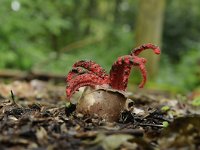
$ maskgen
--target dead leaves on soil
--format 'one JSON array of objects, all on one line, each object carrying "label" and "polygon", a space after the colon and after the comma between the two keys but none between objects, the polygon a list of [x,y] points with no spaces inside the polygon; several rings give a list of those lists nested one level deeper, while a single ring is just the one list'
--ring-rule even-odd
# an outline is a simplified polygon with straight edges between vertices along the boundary
[{"label": "dead leaves on soil", "polygon": [[[107,150],[122,149],[176,149],[180,148],[189,149],[200,149],[200,115],[191,115],[195,113],[191,106],[185,101],[180,101],[176,99],[170,99],[158,94],[139,94],[130,95],[130,103],[127,104],[127,108],[121,114],[120,122],[109,123],[95,116],[92,117],[74,113],[75,105],[67,105],[65,99],[65,86],[58,86],[36,80],[29,82],[25,82],[17,81],[10,84],[0,84],[0,149],[78,149],[90,149],[95,150],[103,149]],[[12,89],[15,96],[15,100],[12,99],[10,93]],[[164,126],[164,122],[168,122],[170,126]]]}]

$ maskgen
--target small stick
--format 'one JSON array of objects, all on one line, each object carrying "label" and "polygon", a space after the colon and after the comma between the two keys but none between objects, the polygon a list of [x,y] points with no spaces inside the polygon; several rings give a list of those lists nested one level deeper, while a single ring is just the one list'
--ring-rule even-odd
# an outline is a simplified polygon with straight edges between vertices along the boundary
[{"label": "small stick", "polygon": [[12,90],[11,91],[11,97],[14,104],[16,104],[15,100],[15,96]]},{"label": "small stick", "polygon": [[112,134],[129,134],[137,136],[143,136],[144,131],[140,129],[126,129],[124,130],[112,130],[104,131],[102,132],[109,135]]},{"label": "small stick", "polygon": [[154,124],[137,124],[140,126],[148,126],[157,127],[161,127],[161,128],[165,126],[162,125]]}]

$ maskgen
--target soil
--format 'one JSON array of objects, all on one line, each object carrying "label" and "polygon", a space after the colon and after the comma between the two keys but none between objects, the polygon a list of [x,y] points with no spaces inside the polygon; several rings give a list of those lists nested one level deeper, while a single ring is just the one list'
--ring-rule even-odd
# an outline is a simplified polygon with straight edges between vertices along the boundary
[{"label": "soil", "polygon": [[7,83],[0,83],[0,149],[6,149],[10,150],[25,149],[41,150],[46,149],[55,149],[82,150],[86,149],[93,150],[110,150],[119,149],[119,150],[144,149],[200,149],[200,109],[191,105],[187,97],[171,97],[169,94],[160,92],[137,92],[129,94],[129,102],[126,109],[121,112],[121,116],[117,122],[108,122],[94,115],[90,116],[75,113],[76,105],[68,102],[65,95],[65,85],[60,85],[50,82],[44,82],[37,80],[33,80],[29,81],[14,81]]}]

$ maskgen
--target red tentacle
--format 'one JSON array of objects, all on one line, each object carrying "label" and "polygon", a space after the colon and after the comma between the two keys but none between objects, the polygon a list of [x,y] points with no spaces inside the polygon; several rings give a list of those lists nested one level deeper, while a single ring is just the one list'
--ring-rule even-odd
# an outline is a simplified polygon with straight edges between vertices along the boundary
[{"label": "red tentacle", "polygon": [[155,54],[160,54],[160,50],[159,47],[150,43],[146,44],[144,44],[139,47],[136,48],[132,50],[131,55],[135,55],[135,56],[139,55],[142,51],[149,49],[152,49],[153,50]]},{"label": "red tentacle", "polygon": [[98,64],[92,61],[85,61],[84,60],[76,62],[73,66],[73,68],[68,74],[66,78],[66,80],[67,82],[71,80],[74,77],[78,75],[86,73],[95,74],[100,77],[104,79],[108,79],[109,77],[106,73],[106,71]]},{"label": "red tentacle", "polygon": [[74,64],[73,67],[82,67],[88,70],[89,71],[93,72],[95,74],[100,77],[104,78],[108,78],[108,76],[106,72],[100,65],[93,61],[89,61],[83,60],[81,61],[79,61]]},{"label": "red tentacle", "polygon": [[145,67],[146,59],[145,58],[141,58],[137,56],[133,56],[134,62],[134,66],[140,67],[138,68],[140,69],[142,76],[142,81],[139,86],[141,88],[143,88],[146,82],[147,78],[147,72]]},{"label": "red tentacle", "polygon": [[77,68],[72,68],[72,70],[70,70],[66,78],[66,82],[68,82],[78,75],[90,72],[80,67],[75,67]]},{"label": "red tentacle", "polygon": [[110,72],[110,86],[114,89],[121,90],[125,90],[127,87],[128,81],[132,67],[134,66],[138,66],[141,72],[142,76],[142,81],[139,86],[141,88],[143,87],[146,82],[147,77],[146,74],[147,73],[145,67],[146,59],[137,57],[138,56],[134,56],[126,55],[128,56],[119,57],[117,61],[114,63]]},{"label": "red tentacle", "polygon": [[86,74],[79,75],[74,78],[67,83],[68,84],[66,88],[66,94],[69,99],[70,99],[70,98],[74,92],[80,88],[81,87],[86,86],[90,86],[95,87],[93,86],[107,84],[109,83],[109,80],[105,79],[105,80],[93,74],[89,74],[85,73]]},{"label": "red tentacle", "polygon": [[125,90],[127,86],[128,82],[128,80],[130,73],[132,67],[134,63],[133,57],[129,55],[127,55],[125,56],[119,57],[116,62],[114,62],[110,71],[110,86],[114,89],[121,90]]},{"label": "red tentacle", "polygon": [[143,77],[141,84],[140,82],[139,88],[143,88],[146,82],[147,78],[146,73],[147,75],[147,72],[145,66],[146,65],[140,64],[139,67],[142,75],[142,79]]}]

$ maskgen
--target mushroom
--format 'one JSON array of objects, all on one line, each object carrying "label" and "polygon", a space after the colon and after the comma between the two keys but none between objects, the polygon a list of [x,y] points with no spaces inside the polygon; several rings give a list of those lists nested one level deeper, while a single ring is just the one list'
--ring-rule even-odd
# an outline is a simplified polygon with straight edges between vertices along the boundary
[{"label": "mushroom", "polygon": [[93,61],[89,61],[83,60],[77,62],[73,65],[72,70],[70,70],[66,78],[67,85],[66,90],[66,94],[69,101],[71,97],[80,87],[87,86],[79,100],[78,100],[76,112],[84,114],[93,115],[95,114],[104,119],[108,121],[116,121],[120,118],[120,113],[123,109],[125,105],[127,97],[125,91],[127,87],[128,81],[132,67],[135,66],[139,67],[143,78],[141,84],[138,86],[141,88],[145,85],[146,81],[146,71],[145,67],[146,59],[137,56],[144,50],[148,49],[152,49],[155,54],[160,54],[160,48],[150,43],[149,44],[145,44],[137,48],[133,49],[129,55],[122,56],[118,58],[116,62],[113,63],[109,76],[106,72],[101,66]]}]

